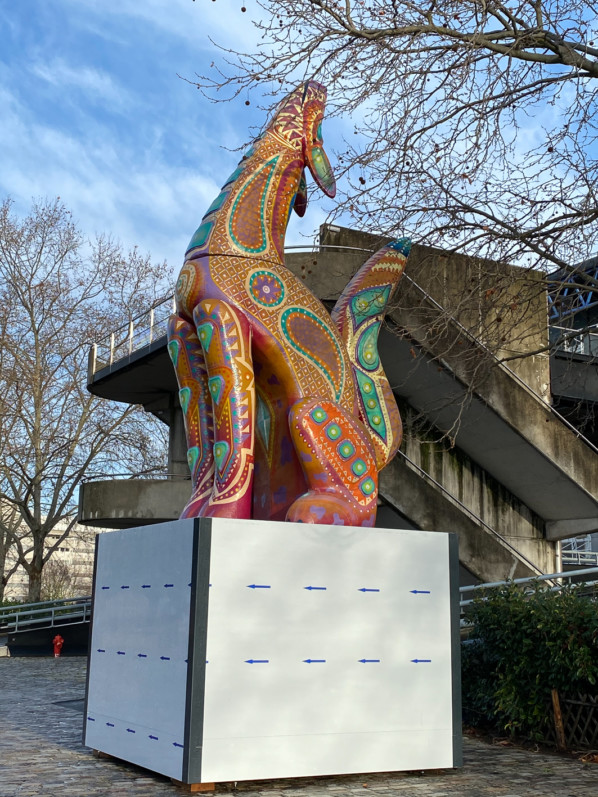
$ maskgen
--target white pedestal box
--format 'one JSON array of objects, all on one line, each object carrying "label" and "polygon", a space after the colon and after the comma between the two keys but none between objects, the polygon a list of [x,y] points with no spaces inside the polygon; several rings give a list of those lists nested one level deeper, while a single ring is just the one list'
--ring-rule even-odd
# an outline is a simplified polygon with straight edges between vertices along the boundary
[{"label": "white pedestal box", "polygon": [[86,745],[189,784],[290,777],[454,767],[461,765],[461,732],[457,536],[444,533],[217,519],[190,519],[98,535],[84,735]]}]

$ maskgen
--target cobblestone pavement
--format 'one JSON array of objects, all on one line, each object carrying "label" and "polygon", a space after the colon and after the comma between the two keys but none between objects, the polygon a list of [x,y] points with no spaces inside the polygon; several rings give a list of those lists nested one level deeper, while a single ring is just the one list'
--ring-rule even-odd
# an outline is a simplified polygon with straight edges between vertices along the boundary
[{"label": "cobblestone pavement", "polygon": [[[185,792],[165,778],[134,766],[110,759],[97,759],[81,742],[82,714],[66,704],[56,705],[57,701],[76,701],[84,696],[86,664],[84,658],[2,658],[0,662],[0,797],[24,797],[29,794],[49,797],[90,797],[126,794],[130,796],[181,795]],[[466,738],[464,744],[464,767],[458,770],[331,777],[264,782],[239,783],[236,792],[241,797],[352,797],[370,792],[389,797],[400,795],[411,797],[486,797],[490,795],[504,797],[598,797],[598,764],[587,764],[567,758],[494,745]],[[234,790],[232,784],[216,786],[216,797]]]}]

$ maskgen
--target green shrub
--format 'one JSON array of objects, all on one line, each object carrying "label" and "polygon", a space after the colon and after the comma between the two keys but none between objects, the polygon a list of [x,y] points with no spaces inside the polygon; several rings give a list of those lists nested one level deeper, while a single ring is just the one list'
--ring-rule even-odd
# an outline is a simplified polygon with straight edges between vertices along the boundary
[{"label": "green shrub", "polygon": [[552,592],[540,584],[527,594],[514,584],[493,592],[486,600],[477,599],[472,606],[469,617],[473,625],[472,635],[463,645],[462,672],[464,716],[469,724],[503,730],[537,740],[543,739],[547,723],[552,723],[551,704],[551,690],[556,688],[562,697],[582,692],[598,695],[598,605],[590,598],[582,596],[574,587]]},{"label": "green shrub", "polygon": [[22,605],[24,601],[12,599],[6,599],[1,601],[0,602],[0,608],[2,608]]}]

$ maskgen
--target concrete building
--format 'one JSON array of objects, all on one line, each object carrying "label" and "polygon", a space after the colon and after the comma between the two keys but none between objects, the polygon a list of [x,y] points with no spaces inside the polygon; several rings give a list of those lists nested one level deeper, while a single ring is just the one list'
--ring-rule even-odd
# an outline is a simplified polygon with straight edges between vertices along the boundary
[{"label": "concrete building", "polygon": [[[47,548],[59,543],[49,562],[45,565],[42,578],[42,599],[53,599],[91,595],[95,543],[95,539],[98,529],[76,524],[65,539],[60,541],[67,526],[64,522],[57,525],[47,537]],[[28,589],[28,576],[20,565],[10,578],[6,587],[4,595],[5,599],[21,601],[27,599]],[[14,550],[10,549],[7,556],[7,571],[15,562]],[[28,545],[26,535],[23,539],[24,546]]]},{"label": "concrete building", "polygon": [[[380,336],[380,355],[403,415],[406,437],[397,458],[381,473],[378,526],[455,531],[459,536],[463,584],[478,579],[489,581],[560,570],[560,539],[598,532],[598,450],[574,425],[555,410],[566,380],[555,376],[555,357],[549,356],[548,286],[542,275],[415,245],[397,296]],[[126,527],[176,518],[190,491],[182,420],[174,374],[166,349],[165,323],[173,305],[170,299],[94,346],[90,353],[88,387],[93,393],[113,400],[141,404],[170,427],[169,467],[164,479],[86,482],[80,490],[79,522],[98,527]],[[324,302],[333,302],[362,262],[385,241],[373,236],[333,226],[322,226],[319,246],[313,251],[289,251],[286,266],[307,283]]]}]

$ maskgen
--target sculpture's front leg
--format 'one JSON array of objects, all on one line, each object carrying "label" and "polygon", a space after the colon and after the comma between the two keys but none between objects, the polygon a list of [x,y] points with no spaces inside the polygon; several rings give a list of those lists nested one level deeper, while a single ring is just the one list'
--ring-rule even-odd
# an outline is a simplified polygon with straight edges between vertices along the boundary
[{"label": "sculpture's front leg", "polygon": [[211,414],[211,401],[208,389],[208,380],[203,351],[196,334],[195,327],[179,315],[174,315],[169,318],[168,329],[168,351],[174,366],[179,389],[179,397],[183,414],[187,444],[187,456],[192,482],[192,494],[181,515],[182,518],[200,516],[211,495],[214,469],[213,448],[213,428]]},{"label": "sculpture's front leg", "polygon": [[193,313],[198,338],[202,346],[207,370],[209,392],[211,399],[214,436],[213,452],[215,469],[211,496],[201,512],[201,516],[251,519],[254,467],[255,386],[251,349],[251,327],[245,315],[222,300],[206,300],[199,302]]}]

